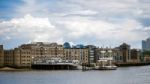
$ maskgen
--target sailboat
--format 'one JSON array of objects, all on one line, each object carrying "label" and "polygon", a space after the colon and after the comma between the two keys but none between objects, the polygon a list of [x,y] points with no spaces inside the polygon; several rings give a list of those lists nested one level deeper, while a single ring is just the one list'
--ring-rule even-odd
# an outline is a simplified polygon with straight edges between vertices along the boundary
[{"label": "sailboat", "polygon": [[107,56],[105,55],[106,51],[104,50],[101,51],[101,56],[99,56],[98,65],[96,66],[95,67],[96,70],[116,70],[117,68],[117,66],[112,63],[113,59],[112,55],[111,57],[112,53],[112,51],[110,48],[107,52],[109,53],[109,56]]}]

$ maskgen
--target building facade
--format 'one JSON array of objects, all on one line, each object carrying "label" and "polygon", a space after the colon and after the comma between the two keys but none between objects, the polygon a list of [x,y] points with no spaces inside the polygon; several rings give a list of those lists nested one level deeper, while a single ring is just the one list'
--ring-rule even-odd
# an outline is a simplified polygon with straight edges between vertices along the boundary
[{"label": "building facade", "polygon": [[64,59],[63,54],[63,49],[62,45],[58,45],[57,43],[50,43],[36,42],[38,43],[24,44],[22,45],[17,48],[14,49],[14,56],[15,62],[14,64],[19,67],[30,67],[32,63],[36,63],[40,62],[41,63],[45,63],[45,59],[46,60],[53,58],[59,58]]},{"label": "building facade", "polygon": [[[91,55],[95,55],[91,53],[95,53],[90,51],[93,51],[91,50],[92,46],[84,46],[83,44],[73,45],[71,48],[71,45],[67,42],[65,42],[63,46],[64,46],[64,56],[65,60],[69,61],[73,60],[71,61],[77,61],[81,64],[85,64],[89,65],[90,63],[90,57],[94,57]],[[92,61],[94,61],[93,59]]]},{"label": "building facade", "polygon": [[88,50],[89,55],[88,53],[89,57],[88,58],[89,60],[89,64],[92,64],[96,62],[95,58],[95,54],[96,46],[92,45],[89,45],[85,46]]},{"label": "building facade", "polygon": [[64,57],[65,59],[63,60],[68,60],[68,61],[72,60],[76,60],[77,61],[81,64],[83,63],[88,64],[89,62],[89,58],[88,60],[89,54],[88,53],[88,49],[84,48],[83,49],[77,48],[71,48],[67,49],[64,49]]},{"label": "building facade", "polygon": [[63,46],[56,43],[43,43],[39,42],[39,43],[34,44],[34,46],[32,46],[32,49],[31,52],[32,50],[31,55],[32,61],[36,61],[39,62],[37,61],[41,62],[39,61],[43,62],[41,61],[45,62],[43,61],[47,59],[57,58],[64,59],[63,50]]},{"label": "building facade", "polygon": [[15,62],[14,57],[14,50],[4,50],[4,66],[6,66],[13,67],[14,65],[14,60]]},{"label": "building facade", "polygon": [[131,61],[129,62],[136,63],[137,63],[141,61],[141,56],[140,58],[141,54],[141,51],[137,49],[131,49],[131,60],[130,58]]},{"label": "building facade", "polygon": [[123,62],[125,63],[129,62],[131,58],[130,53],[130,45],[129,45],[125,43],[124,43],[120,45],[119,48],[120,56],[123,56],[121,57]]},{"label": "building facade", "polygon": [[15,48],[14,51],[14,66],[17,67],[21,67],[21,52],[20,48]]},{"label": "building facade", "polygon": [[118,47],[116,48],[115,48],[111,51],[113,51],[113,57],[116,63],[122,63],[123,62],[123,58],[122,53]]},{"label": "building facade", "polygon": [[31,67],[31,64],[34,62],[39,62],[44,63],[46,59],[47,60],[53,58],[58,58],[65,59],[64,57],[64,53],[63,49],[64,50],[62,45],[58,45],[57,43],[51,43],[35,42],[37,43],[25,44],[24,44],[14,49],[10,50],[3,50],[3,46],[1,44],[0,49],[0,64],[1,68],[4,64],[4,66],[17,67]]}]

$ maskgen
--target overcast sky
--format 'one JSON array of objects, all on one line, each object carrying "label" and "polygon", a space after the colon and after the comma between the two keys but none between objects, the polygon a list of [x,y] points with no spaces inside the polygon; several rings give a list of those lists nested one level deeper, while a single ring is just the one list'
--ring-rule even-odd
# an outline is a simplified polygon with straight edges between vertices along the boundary
[{"label": "overcast sky", "polygon": [[67,41],[73,44],[93,44],[97,46],[110,46],[114,47],[118,46],[124,42],[130,44],[134,48],[141,48],[141,40],[148,38],[150,35],[150,0],[0,0],[0,44],[3,44],[7,48],[12,48],[16,47],[21,44],[39,41],[48,42],[55,42],[62,43]]}]

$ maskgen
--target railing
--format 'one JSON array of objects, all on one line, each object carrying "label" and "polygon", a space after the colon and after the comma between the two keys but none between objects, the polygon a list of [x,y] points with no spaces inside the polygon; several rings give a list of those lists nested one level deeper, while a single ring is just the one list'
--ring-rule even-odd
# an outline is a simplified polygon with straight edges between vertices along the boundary
[{"label": "railing", "polygon": [[113,57],[102,57],[104,58],[99,58],[99,60],[113,60]]},{"label": "railing", "polygon": [[33,59],[32,64],[36,65],[34,64],[41,64],[52,65],[56,64],[63,65],[65,64],[70,65],[79,64],[79,61],[71,60],[34,60]]}]

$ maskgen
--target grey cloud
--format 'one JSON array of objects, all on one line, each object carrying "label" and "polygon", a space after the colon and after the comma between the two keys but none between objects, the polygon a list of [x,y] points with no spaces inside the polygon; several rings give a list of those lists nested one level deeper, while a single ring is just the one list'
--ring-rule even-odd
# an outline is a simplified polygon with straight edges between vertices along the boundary
[{"label": "grey cloud", "polygon": [[[19,6],[16,10],[22,17],[28,13],[34,16],[40,17],[41,18],[46,17],[50,20],[48,22],[53,24],[54,28],[55,29],[49,30],[48,26],[44,28],[48,31],[42,30],[38,30],[40,29],[38,23],[34,25],[36,26],[31,27],[31,31],[21,32],[20,33],[18,28],[15,33],[12,34],[29,33],[27,32],[33,33],[37,33],[34,35],[30,35],[34,37],[29,40],[33,40],[35,35],[40,34],[41,34],[46,38],[49,38],[44,40],[50,40],[54,41],[55,40],[79,42],[91,43],[96,44],[94,43],[99,44],[103,42],[105,43],[112,44],[108,42],[110,42],[113,40],[112,45],[115,44],[126,41],[130,43],[137,43],[140,45],[138,41],[142,40],[142,38],[147,37],[149,34],[149,27],[150,21],[148,17],[150,17],[150,10],[149,8],[150,4],[148,0],[52,0],[48,0],[45,2],[42,0],[23,0],[26,1],[23,6]],[[24,28],[21,24],[22,29],[26,30],[25,26]],[[41,39],[40,35],[37,39]],[[39,29],[36,29],[34,27],[39,28]],[[15,31],[11,30],[9,30],[13,32]]]}]

